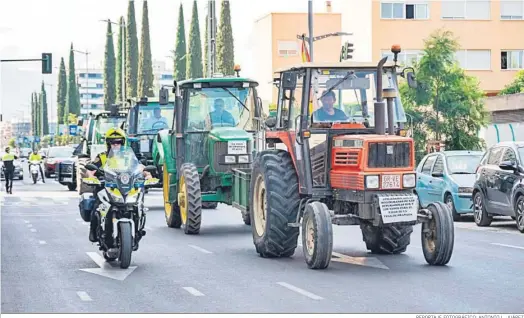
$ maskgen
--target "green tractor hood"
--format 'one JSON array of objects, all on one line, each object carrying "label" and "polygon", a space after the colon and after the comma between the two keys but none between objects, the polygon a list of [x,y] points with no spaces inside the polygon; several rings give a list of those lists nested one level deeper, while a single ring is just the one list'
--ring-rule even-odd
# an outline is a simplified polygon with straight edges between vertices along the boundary
[{"label": "green tractor hood", "polygon": [[252,134],[241,129],[236,127],[220,127],[214,128],[209,132],[209,137],[217,141],[221,141],[242,140],[252,140],[253,138]]}]

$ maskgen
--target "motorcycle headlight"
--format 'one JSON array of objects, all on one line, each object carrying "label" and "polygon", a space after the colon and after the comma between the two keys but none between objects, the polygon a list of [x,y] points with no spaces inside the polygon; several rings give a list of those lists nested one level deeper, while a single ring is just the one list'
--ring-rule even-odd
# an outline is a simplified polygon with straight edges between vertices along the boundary
[{"label": "motorcycle headlight", "polygon": [[404,174],[403,177],[403,186],[406,188],[412,188],[416,186],[416,175],[414,174]]},{"label": "motorcycle headlight", "polygon": [[128,204],[135,204],[138,200],[138,199],[140,192],[138,191],[135,192],[127,196],[125,201],[127,205]]},{"label": "motorcycle headlight", "polygon": [[113,201],[114,201],[117,203],[124,203],[124,199],[122,195],[118,189],[109,189],[108,192],[110,195]]},{"label": "motorcycle headlight", "polygon": [[379,176],[375,175],[370,175],[372,176],[366,176],[365,179],[366,188],[371,189],[375,189],[379,188]]}]

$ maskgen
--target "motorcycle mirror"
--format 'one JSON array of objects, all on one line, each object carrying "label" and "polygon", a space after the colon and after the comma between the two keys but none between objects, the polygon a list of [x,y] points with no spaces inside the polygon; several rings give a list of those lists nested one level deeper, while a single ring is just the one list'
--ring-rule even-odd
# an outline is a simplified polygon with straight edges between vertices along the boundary
[{"label": "motorcycle mirror", "polygon": [[155,166],[151,165],[147,166],[144,169],[144,171],[151,172],[149,173],[154,172],[158,169]]},{"label": "motorcycle mirror", "polygon": [[95,171],[98,170],[98,167],[93,164],[89,163],[91,164],[86,164],[85,168],[91,171]]}]

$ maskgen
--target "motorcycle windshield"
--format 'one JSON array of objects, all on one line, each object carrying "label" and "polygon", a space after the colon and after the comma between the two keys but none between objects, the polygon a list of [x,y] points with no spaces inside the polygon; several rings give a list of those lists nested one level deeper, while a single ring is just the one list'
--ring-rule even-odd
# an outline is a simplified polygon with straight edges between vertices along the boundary
[{"label": "motorcycle windshield", "polygon": [[105,175],[106,187],[113,187],[118,189],[122,195],[125,195],[134,187],[135,179],[139,178],[143,175],[140,170],[140,164],[133,150],[129,147],[116,145],[109,152],[103,168]]}]

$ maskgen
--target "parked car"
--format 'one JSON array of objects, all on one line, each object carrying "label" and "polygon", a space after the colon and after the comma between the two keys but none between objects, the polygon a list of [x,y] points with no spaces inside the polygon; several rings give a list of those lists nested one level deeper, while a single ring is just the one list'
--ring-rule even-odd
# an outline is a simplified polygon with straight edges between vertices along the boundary
[{"label": "parked car", "polygon": [[453,220],[458,221],[463,214],[473,213],[473,205],[472,196],[476,170],[484,153],[481,151],[444,151],[428,154],[422,159],[417,168],[417,184],[416,189],[419,199],[420,204],[423,208],[433,202],[441,201],[448,205],[453,214]]},{"label": "parked car", "polygon": [[492,223],[493,216],[510,216],[516,221],[518,230],[524,234],[524,142],[501,142],[491,147],[486,153],[482,159],[476,175],[476,181],[474,185],[474,217],[475,223],[479,226],[488,226]]},{"label": "parked car", "polygon": [[54,147],[50,147],[47,156],[44,160],[44,172],[47,179],[52,175],[56,173],[56,167],[58,163],[64,160],[70,159],[73,155],[74,148],[67,146],[58,146]]}]

